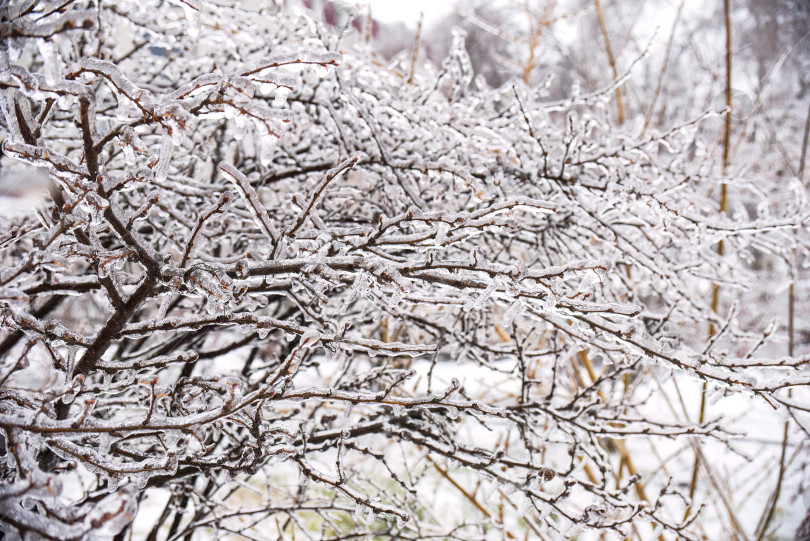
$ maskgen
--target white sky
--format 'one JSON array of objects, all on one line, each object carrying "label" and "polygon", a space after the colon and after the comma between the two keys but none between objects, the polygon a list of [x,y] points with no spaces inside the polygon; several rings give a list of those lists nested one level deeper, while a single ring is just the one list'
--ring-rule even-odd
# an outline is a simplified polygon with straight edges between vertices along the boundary
[{"label": "white sky", "polygon": [[358,4],[366,3],[370,5],[373,17],[382,22],[391,23],[400,21],[411,27],[415,27],[420,17],[420,12],[424,12],[425,22],[429,22],[445,14],[452,12],[456,4],[456,0],[360,0]]}]

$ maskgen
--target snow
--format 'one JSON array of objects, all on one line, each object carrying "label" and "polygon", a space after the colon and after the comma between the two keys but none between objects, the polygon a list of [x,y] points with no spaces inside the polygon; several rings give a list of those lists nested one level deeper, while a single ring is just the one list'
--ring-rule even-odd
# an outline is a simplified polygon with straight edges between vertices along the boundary
[{"label": "snow", "polygon": [[[806,459],[808,355],[805,337],[808,198],[791,158],[800,148],[801,124],[771,105],[790,129],[763,141],[764,124],[732,125],[740,150],[731,165],[720,163],[715,122],[722,115],[697,103],[713,91],[692,77],[719,80],[709,43],[703,59],[683,38],[658,107],[647,108],[661,58],[644,29],[632,31],[625,5],[610,5],[612,39],[623,29],[630,36],[612,76],[593,64],[602,52],[557,34],[595,22],[591,12],[542,13],[543,32],[524,42],[500,30],[523,17],[509,32],[532,32],[519,5],[492,3],[485,28],[468,18],[445,30],[449,53],[433,63],[418,49],[382,60],[371,43],[318,23],[318,10],[253,2],[249,16],[235,2],[146,0],[103,4],[94,12],[40,1],[27,15],[3,11],[0,63],[3,198],[11,212],[0,214],[0,398],[2,505],[20,529],[81,536],[146,535],[153,526],[170,537],[220,538],[228,531],[256,537],[390,536],[483,539],[498,537],[601,538],[727,538],[737,529],[753,537],[779,477],[782,491],[770,527],[789,537],[804,512],[798,500]],[[491,86],[479,74],[497,60],[509,82]],[[541,71],[555,68],[568,77],[563,87],[535,83]],[[488,53],[470,45],[482,31],[501,43]],[[621,89],[629,117],[621,126],[614,107]],[[797,329],[786,330],[788,291]],[[47,190],[50,196],[22,209],[24,200]],[[420,6],[388,6],[388,18]],[[443,25],[439,2],[427,14]],[[779,466],[785,429],[785,471]],[[756,67],[741,49],[740,64]],[[129,34],[116,44],[122,21]]]}]

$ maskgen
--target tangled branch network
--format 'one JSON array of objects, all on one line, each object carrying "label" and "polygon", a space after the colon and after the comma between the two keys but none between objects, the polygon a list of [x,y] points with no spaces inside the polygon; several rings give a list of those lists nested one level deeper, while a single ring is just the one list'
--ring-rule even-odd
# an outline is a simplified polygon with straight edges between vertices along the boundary
[{"label": "tangled branch network", "polygon": [[[97,2],[29,2],[0,23],[2,175],[41,181],[49,193],[33,210],[0,218],[0,520],[5,533],[29,539],[104,539],[301,538],[485,539],[493,531],[543,538],[594,530],[626,535],[635,527],[678,540],[695,538],[701,513],[672,475],[642,482],[624,441],[726,441],[733,435],[717,417],[695,422],[665,411],[652,398],[652,381],[683,376],[704,381],[712,390],[801,415],[805,359],[757,355],[774,333],[740,326],[735,304],[714,312],[705,294],[713,283],[742,284],[752,275],[732,254],[753,243],[778,254],[807,222],[806,208],[783,218],[742,223],[714,214],[701,155],[687,159],[700,119],[641,139],[612,128],[606,106],[615,88],[549,103],[540,90],[517,83],[493,90],[474,78],[460,33],[441,67],[381,63],[363,43],[345,55],[308,14],[269,8],[257,12],[189,0]],[[714,245],[723,238],[729,255],[720,258]]]}]

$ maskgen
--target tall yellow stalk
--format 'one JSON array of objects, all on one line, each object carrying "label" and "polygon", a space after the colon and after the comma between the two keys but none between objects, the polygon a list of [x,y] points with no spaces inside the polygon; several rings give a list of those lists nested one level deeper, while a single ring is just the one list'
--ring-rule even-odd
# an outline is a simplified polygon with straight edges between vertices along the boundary
[{"label": "tall yellow stalk", "polygon": [[806,119],[803,138],[802,149],[799,166],[798,173],[799,178],[800,182],[804,183],[804,176],[806,160],[808,145],[808,139],[810,139],[810,109],[809,107]]},{"label": "tall yellow stalk", "polygon": [[[611,45],[605,20],[603,12],[601,7],[600,0],[594,0],[595,7],[599,21],[600,26],[605,42],[606,50],[608,57],[609,63],[611,67],[614,79],[618,79],[618,73],[614,54]],[[616,95],[618,111],[618,119],[620,124],[623,124],[625,120],[625,115],[621,91],[620,87],[616,87]]]},{"label": "tall yellow stalk", "polygon": [[411,59],[407,81],[408,84],[412,84],[421,45],[421,33],[424,16],[424,14],[420,12],[420,16],[413,44],[412,50]]},{"label": "tall yellow stalk", "polygon": [[[761,541],[766,534],[768,526],[773,518],[781,491],[786,465],[786,454],[789,437],[789,420],[785,420],[783,431],[783,437],[780,456],[780,464],[776,487],[769,499],[768,504],[757,528],[757,541]],[[797,252],[794,247],[791,265],[791,280],[788,292],[788,356],[793,357],[794,351],[795,295],[795,285],[797,269]],[[803,184],[808,142],[810,135],[810,109],[808,109],[803,138],[798,170],[798,178]],[[788,389],[788,397],[792,396],[792,389]]]},{"label": "tall yellow stalk", "polygon": [[[723,0],[726,36],[726,49],[725,53],[726,67],[726,112],[724,128],[722,173],[723,177],[727,176],[730,163],[730,151],[732,120],[732,52],[731,13],[730,0]],[[700,463],[700,454],[696,452],[694,461],[689,493],[690,500],[694,498],[697,485]],[[704,380],[701,389],[701,399],[698,420],[701,424],[705,422],[707,385]],[[728,184],[724,181],[721,185],[720,212],[725,215],[728,207]],[[720,288],[718,284],[713,287],[711,308],[714,313],[718,312]],[[724,256],[724,242],[721,238],[717,245],[717,255]],[[709,337],[713,336],[716,331],[714,325],[709,323]],[[686,517],[690,513],[691,507],[686,509]]]},{"label": "tall yellow stalk", "polygon": [[[631,456],[627,448],[623,439],[608,438],[606,439],[614,445],[620,456],[622,465],[626,466],[629,476],[634,476],[638,473]],[[576,356],[585,368],[591,383],[596,382],[597,378],[593,365],[586,351],[581,349]],[[648,497],[641,481],[637,481],[634,485],[637,495],[641,500],[652,503]],[[586,473],[592,482],[596,483],[596,478],[586,464]],[[600,388],[597,392],[603,403],[607,403],[606,397]],[[572,363],[574,363],[574,373],[578,374],[579,372],[574,359],[572,357]],[[658,541],[665,541],[663,534],[659,534]]]}]

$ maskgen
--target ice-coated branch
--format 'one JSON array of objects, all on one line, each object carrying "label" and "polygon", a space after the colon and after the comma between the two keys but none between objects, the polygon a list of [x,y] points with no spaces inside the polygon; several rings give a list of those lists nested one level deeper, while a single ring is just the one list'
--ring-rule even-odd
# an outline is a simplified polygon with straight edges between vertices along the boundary
[{"label": "ice-coated branch", "polygon": [[[718,461],[749,456],[752,436],[721,409],[726,399],[747,411],[764,401],[806,434],[808,355],[783,353],[783,316],[771,312],[784,288],[803,292],[798,269],[784,285],[779,273],[807,257],[807,199],[798,183],[761,184],[765,166],[718,176],[704,134],[711,112],[640,134],[614,126],[604,102],[638,75],[646,50],[618,77],[580,95],[518,83],[492,88],[475,75],[463,33],[458,31],[448,59],[435,69],[414,53],[410,65],[380,62],[369,42],[356,50],[348,38],[337,42],[305,14],[213,2],[90,1],[24,3],[28,10],[0,12],[0,66],[2,153],[0,179],[21,179],[48,193],[28,210],[11,194],[0,199],[21,212],[0,213],[0,526],[6,534],[57,539],[131,537],[145,526],[147,539],[184,539],[213,532],[253,539],[405,539],[574,538],[586,529],[623,538],[699,539],[720,513],[698,512],[700,500],[732,507],[735,499],[688,495],[682,455],[701,452],[707,491],[725,490]],[[728,217],[718,217],[711,190],[722,182],[740,191]],[[710,413],[696,418],[695,389],[700,388]],[[713,284],[724,284],[721,302],[711,303]]]}]

